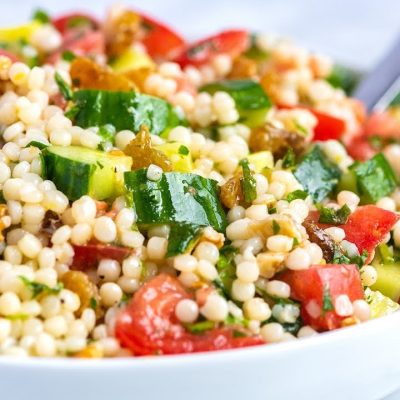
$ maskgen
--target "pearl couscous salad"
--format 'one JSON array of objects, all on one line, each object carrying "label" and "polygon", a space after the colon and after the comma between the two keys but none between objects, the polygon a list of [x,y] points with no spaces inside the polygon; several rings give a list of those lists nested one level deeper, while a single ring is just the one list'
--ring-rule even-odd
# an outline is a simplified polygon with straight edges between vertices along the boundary
[{"label": "pearl couscous salad", "polygon": [[400,291],[400,192],[397,175],[400,171],[400,97],[384,113],[367,115],[362,104],[348,96],[357,79],[353,73],[332,63],[327,57],[302,49],[286,39],[237,29],[224,31],[190,43],[171,28],[132,9],[121,6],[111,8],[102,22],[87,14],[73,13],[53,18],[40,9],[25,25],[0,29],[0,355],[91,358],[176,354],[265,345],[302,338],[357,324],[397,311]]}]

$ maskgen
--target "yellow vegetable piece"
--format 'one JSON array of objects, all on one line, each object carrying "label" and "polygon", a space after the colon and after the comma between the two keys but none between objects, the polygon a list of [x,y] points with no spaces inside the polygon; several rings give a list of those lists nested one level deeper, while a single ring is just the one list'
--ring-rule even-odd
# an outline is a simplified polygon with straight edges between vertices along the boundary
[{"label": "yellow vegetable piece", "polygon": [[9,43],[12,42],[16,42],[20,40],[25,40],[29,42],[32,35],[42,24],[37,21],[33,21],[26,24],[13,27],[5,28],[0,29],[0,41]]},{"label": "yellow vegetable piece", "polygon": [[248,158],[249,164],[252,164],[256,173],[261,173],[264,168],[273,168],[274,164],[273,156],[271,152],[269,151],[261,151],[249,155],[247,158]]},{"label": "yellow vegetable piece", "polygon": [[111,64],[111,66],[115,72],[122,73],[133,70],[143,68],[153,68],[155,64],[150,57],[146,54],[133,49],[129,49],[121,55],[114,60]]},{"label": "yellow vegetable piece", "polygon": [[192,158],[189,150],[186,146],[181,143],[177,142],[173,142],[169,143],[165,143],[161,145],[154,146],[154,148],[165,153],[172,163],[173,171],[184,172],[191,172],[193,168]]},{"label": "yellow vegetable piece", "polygon": [[365,291],[366,297],[366,301],[369,303],[371,311],[371,318],[376,318],[387,315],[391,314],[399,309],[400,305],[389,298],[390,297],[384,296],[381,292],[368,289]]}]

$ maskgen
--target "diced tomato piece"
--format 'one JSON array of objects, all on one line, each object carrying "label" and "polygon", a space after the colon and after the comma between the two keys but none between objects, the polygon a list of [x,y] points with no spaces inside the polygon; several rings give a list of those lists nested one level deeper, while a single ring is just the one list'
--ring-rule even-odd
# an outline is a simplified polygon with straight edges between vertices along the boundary
[{"label": "diced tomato piece", "polygon": [[176,305],[183,299],[192,298],[176,278],[164,274],[160,274],[144,285],[137,291],[125,310],[121,312],[117,318],[115,333],[122,346],[127,347],[136,355],[175,354],[219,350],[258,345],[265,342],[258,336],[235,337],[235,330],[231,327],[215,329],[197,335],[188,332],[178,320],[175,315]]},{"label": "diced tomato piece", "polygon": [[[290,285],[291,289],[291,297],[301,303],[301,314],[304,322],[318,331],[332,330],[341,327],[342,320],[351,314],[346,309],[349,304],[348,300],[352,302],[358,299],[364,299],[364,294],[359,271],[355,265],[344,265],[328,264],[326,265],[315,265],[306,270],[292,271],[288,270],[279,275],[279,279],[284,281]],[[342,295],[348,296],[347,300]]]},{"label": "diced tomato piece", "polygon": [[400,139],[400,120],[395,117],[386,111],[386,112],[373,113],[369,117],[365,125],[365,134],[368,136],[378,136],[382,138],[391,139]]},{"label": "diced tomato piece", "polygon": [[192,44],[185,48],[174,60],[183,67],[189,65],[199,66],[209,62],[218,55],[222,53],[230,55],[231,57],[235,57],[241,54],[248,48],[250,41],[249,33],[245,30],[227,30],[213,36],[203,39]]},{"label": "diced tomato piece", "polygon": [[[357,208],[349,217],[345,225],[337,225],[344,230],[346,234],[345,239],[355,244],[361,254],[365,250],[367,251],[369,256],[366,262],[371,261],[376,246],[382,242],[398,220],[400,219],[400,216],[392,212],[385,210],[374,205],[365,205]],[[309,213],[308,219],[313,221],[316,223],[323,229],[331,226],[332,225],[318,223],[319,215],[320,214],[316,211]]]},{"label": "diced tomato piece", "polygon": [[78,27],[82,27],[84,25],[90,28],[95,29],[99,28],[100,24],[98,20],[94,17],[90,15],[83,13],[69,13],[53,19],[52,23],[57,30],[62,34],[71,29],[74,29]]},{"label": "diced tomato piece", "polygon": [[368,140],[368,138],[364,136],[360,136],[362,137],[357,137],[352,140],[346,147],[348,153],[353,159],[361,161],[365,161],[373,157],[377,152]]},{"label": "diced tomato piece", "polygon": [[141,41],[145,46],[150,56],[156,59],[169,59],[179,53],[185,45],[185,42],[184,38],[169,27],[154,19],[140,13],[142,20],[142,25],[146,33]]},{"label": "diced tomato piece", "polygon": [[101,259],[112,259],[117,261],[121,263],[123,260],[133,253],[132,249],[125,247],[109,245],[105,245],[96,243],[91,243],[84,245],[73,245],[74,252],[74,256],[72,264],[72,269],[77,270],[85,270],[96,267]]},{"label": "diced tomato piece", "polygon": [[334,116],[307,106],[297,105],[294,106],[290,105],[281,105],[281,104],[277,106],[281,109],[292,109],[296,108],[305,109],[311,112],[317,119],[317,124],[314,130],[314,141],[324,141],[333,139],[336,140],[340,139],[346,130],[346,124],[344,120]]}]

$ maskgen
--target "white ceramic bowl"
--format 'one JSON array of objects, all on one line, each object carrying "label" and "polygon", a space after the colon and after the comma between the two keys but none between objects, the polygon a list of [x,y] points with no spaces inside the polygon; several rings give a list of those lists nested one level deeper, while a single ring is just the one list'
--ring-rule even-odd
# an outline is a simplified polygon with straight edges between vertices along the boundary
[{"label": "white ceramic bowl", "polygon": [[23,359],[0,357],[0,400],[146,400],[150,399],[175,400],[179,399],[200,400],[231,400],[258,399],[281,400],[375,400],[382,399],[400,388],[400,311],[398,313],[360,325],[306,339],[279,344],[238,350],[193,355],[95,360],[57,359]]}]

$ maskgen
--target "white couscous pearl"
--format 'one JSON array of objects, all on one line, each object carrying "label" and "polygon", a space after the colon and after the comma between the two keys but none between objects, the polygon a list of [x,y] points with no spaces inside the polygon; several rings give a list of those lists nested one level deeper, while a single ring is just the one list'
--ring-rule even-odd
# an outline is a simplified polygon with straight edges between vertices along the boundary
[{"label": "white couscous pearl", "polygon": [[39,239],[35,236],[29,233],[26,233],[18,242],[18,247],[21,252],[27,257],[32,258],[36,258],[41,250],[42,249],[42,245]]},{"label": "white couscous pearl", "polygon": [[213,264],[206,260],[200,260],[197,265],[197,271],[201,277],[207,280],[211,281],[215,280],[218,276],[218,272]]},{"label": "white couscous pearl", "polygon": [[133,248],[140,248],[143,244],[144,240],[144,236],[139,232],[137,231],[125,230],[121,233],[120,237],[121,243],[125,246]]},{"label": "white couscous pearl", "polygon": [[87,223],[80,223],[73,226],[71,232],[71,241],[73,244],[80,245],[86,244],[90,239],[92,235],[92,227]]},{"label": "white couscous pearl", "polygon": [[317,332],[312,328],[309,326],[304,326],[298,331],[297,336],[299,338],[304,338],[318,335],[318,332]]},{"label": "white couscous pearl", "polygon": [[104,243],[108,243],[112,242],[116,239],[117,233],[116,227],[114,222],[111,218],[106,216],[98,217],[94,222],[93,229],[93,233],[96,238],[100,241]]},{"label": "white couscous pearl", "polygon": [[54,338],[50,335],[46,333],[42,333],[40,334],[39,334],[36,340],[35,349],[38,356],[45,357],[51,357],[55,355],[56,351],[56,346]]},{"label": "white couscous pearl", "polygon": [[97,270],[97,274],[99,278],[106,282],[114,282],[119,278],[121,271],[121,267],[118,261],[110,259],[102,259],[99,264]]},{"label": "white couscous pearl", "polygon": [[342,228],[336,227],[330,227],[325,229],[325,232],[337,243],[341,242],[345,237],[346,236],[345,232]]},{"label": "white couscous pearl", "polygon": [[287,236],[283,235],[272,235],[274,236],[270,236],[267,240],[267,247],[270,251],[279,252],[288,252],[292,249],[293,243],[293,239]]},{"label": "white couscous pearl", "polygon": [[133,278],[136,279],[140,278],[140,276],[142,272],[142,266],[140,260],[136,257],[132,256],[125,259],[122,264],[122,271],[125,276],[129,278]]},{"label": "white couscous pearl", "polygon": [[259,270],[258,266],[256,262],[248,261],[243,261],[237,265],[236,270],[237,277],[243,282],[250,283],[254,282],[258,279],[259,275]]},{"label": "white couscous pearl", "polygon": [[288,268],[292,270],[300,270],[309,268],[309,267],[311,263],[311,258],[307,251],[304,249],[299,247],[291,251],[287,257],[285,263],[287,267]]},{"label": "white couscous pearl", "polygon": [[119,285],[111,282],[108,282],[103,284],[100,288],[100,294],[102,302],[105,306],[109,307],[114,305],[120,302],[122,298],[123,293]]},{"label": "white couscous pearl", "polygon": [[353,308],[354,316],[360,320],[361,321],[366,321],[370,319],[371,315],[371,310],[369,304],[364,300],[355,300],[353,303]]},{"label": "white couscous pearl", "polygon": [[122,150],[124,150],[127,145],[135,138],[135,134],[132,132],[127,130],[123,130],[123,131],[118,132],[115,137],[116,147],[117,147]]},{"label": "white couscous pearl", "polygon": [[200,311],[203,316],[209,320],[216,322],[225,320],[228,314],[228,305],[225,299],[219,295],[215,293],[208,294],[205,304],[201,307]]},{"label": "white couscous pearl", "polygon": [[192,323],[197,320],[199,313],[199,309],[197,304],[195,301],[188,299],[184,299],[179,302],[176,307],[175,312],[175,313],[177,317],[181,322],[188,323]]},{"label": "white couscous pearl", "polygon": [[378,275],[376,270],[373,266],[369,265],[364,265],[360,270],[361,279],[363,284],[363,285],[368,287],[374,285],[377,280]]},{"label": "white couscous pearl", "polygon": [[394,200],[392,198],[388,197],[384,197],[380,199],[376,204],[378,207],[392,212],[396,211],[396,204]]},{"label": "white couscous pearl", "polygon": [[246,301],[243,306],[243,310],[246,317],[252,320],[261,321],[268,320],[271,316],[271,310],[269,306],[263,299],[259,298],[253,298]]},{"label": "white couscous pearl", "polygon": [[155,260],[163,260],[167,252],[168,242],[168,240],[164,238],[155,236],[149,239],[147,246],[147,254],[150,259]]},{"label": "white couscous pearl", "polygon": [[119,229],[131,229],[132,225],[135,223],[136,219],[135,213],[130,209],[126,208],[123,208],[117,215],[115,221],[116,224]]},{"label": "white couscous pearl", "polygon": [[196,248],[194,255],[199,259],[204,259],[208,261],[214,265],[217,261],[219,257],[219,251],[217,247],[213,243],[207,242],[201,242]]},{"label": "white couscous pearl", "polygon": [[183,255],[176,256],[174,259],[174,268],[182,272],[191,272],[195,270],[197,265],[197,261],[195,257],[188,255],[183,254]]},{"label": "white couscous pearl", "polygon": [[15,293],[11,292],[4,292],[0,297],[0,315],[4,315],[7,316],[16,314],[19,312],[21,305],[20,299],[19,298]]},{"label": "white couscous pearl", "polygon": [[73,203],[72,208],[72,214],[74,218],[77,223],[89,223],[93,221],[96,215],[96,205],[94,201],[88,196],[83,196],[78,200]]},{"label": "white couscous pearl", "polygon": [[229,210],[228,215],[227,213],[228,222],[231,223],[235,221],[243,219],[245,216],[245,209],[241,206],[234,206],[233,208]]},{"label": "white couscous pearl", "polygon": [[321,248],[315,243],[309,243],[303,248],[307,251],[309,255],[311,260],[311,264],[316,264],[316,265],[320,264],[320,263],[323,258],[323,253]]},{"label": "white couscous pearl", "polygon": [[289,298],[290,296],[290,286],[286,283],[282,281],[277,280],[273,280],[266,283],[266,290],[269,295],[274,296],[281,298]]},{"label": "white couscous pearl", "polygon": [[338,193],[337,200],[338,204],[342,207],[342,206],[347,205],[352,211],[356,208],[360,201],[360,199],[358,195],[350,191],[342,191]]},{"label": "white couscous pearl", "polygon": [[151,164],[147,169],[146,178],[152,181],[158,181],[161,179],[163,172],[163,170],[158,166],[154,164]]},{"label": "white couscous pearl", "polygon": [[255,293],[255,285],[252,283],[244,282],[238,279],[235,279],[232,285],[232,295],[236,300],[241,301],[245,301],[250,299],[254,297]]},{"label": "white couscous pearl", "polygon": [[12,328],[11,321],[9,320],[4,318],[0,318],[0,344],[10,335],[11,331],[11,326]]},{"label": "white couscous pearl", "polygon": [[265,324],[261,329],[260,332],[265,342],[270,343],[275,343],[280,342],[283,336],[284,332],[284,330],[281,324],[274,322]]}]

